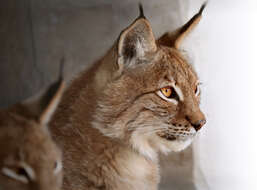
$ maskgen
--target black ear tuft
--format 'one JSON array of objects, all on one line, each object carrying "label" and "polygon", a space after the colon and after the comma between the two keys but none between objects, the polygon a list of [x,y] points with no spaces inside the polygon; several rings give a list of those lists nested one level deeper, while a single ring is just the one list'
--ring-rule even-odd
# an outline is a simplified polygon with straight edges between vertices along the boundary
[{"label": "black ear tuft", "polygon": [[202,13],[205,8],[207,4],[207,0],[206,2],[204,2],[200,9],[198,13],[200,15],[202,15]]},{"label": "black ear tuft", "polygon": [[40,106],[42,111],[39,117],[39,121],[40,123],[45,125],[46,124],[50,121],[51,117],[56,109],[61,99],[62,95],[64,91],[65,85],[63,78],[64,62],[65,61],[64,57],[63,57],[60,62],[59,80],[57,81],[51,85],[50,85],[48,89],[42,97],[41,99]]},{"label": "black ear tuft", "polygon": [[143,10],[142,4],[139,4],[140,15],[139,16],[132,24],[122,31],[118,40],[118,64],[121,71],[124,67],[125,69],[124,65],[132,65],[131,63],[132,58],[141,58],[145,56],[146,54],[156,52],[157,48],[155,41],[156,41],[151,28],[150,24],[144,15]]},{"label": "black ear tuft", "polygon": [[48,88],[42,90],[36,95],[26,100],[21,103],[26,109],[38,119],[38,122],[44,126],[50,121],[51,117],[52,116],[60,101],[64,91],[65,87],[65,83],[63,79],[64,59],[63,57],[60,62],[60,68],[58,80],[50,85],[49,86]]},{"label": "black ear tuft", "polygon": [[202,16],[202,12],[203,12],[207,4],[205,1],[197,13],[186,23],[183,26],[172,32],[168,32],[166,33],[158,39],[158,43],[169,47],[174,47],[178,50],[180,46],[185,37],[191,32],[200,21]]},{"label": "black ear tuft", "polygon": [[139,9],[140,13],[139,18],[146,18],[144,14],[142,3],[139,3]]},{"label": "black ear tuft", "polygon": [[59,89],[63,82],[64,82],[63,78],[64,72],[63,74],[64,70],[65,59],[63,56],[60,61],[59,72],[59,79],[55,82],[51,84],[48,88],[48,89],[44,95],[41,99],[40,104],[42,110],[45,109],[52,100],[54,96],[55,96]]}]

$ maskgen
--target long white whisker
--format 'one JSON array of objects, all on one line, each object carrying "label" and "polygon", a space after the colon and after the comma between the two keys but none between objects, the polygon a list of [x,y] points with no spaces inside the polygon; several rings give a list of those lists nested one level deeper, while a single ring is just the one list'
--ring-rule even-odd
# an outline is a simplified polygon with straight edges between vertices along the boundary
[{"label": "long white whisker", "polygon": [[166,130],[170,128],[168,126],[162,127],[164,126],[160,127],[146,126],[143,127],[139,127],[139,128],[134,127],[129,129],[130,130],[143,131],[156,130],[160,130],[158,129],[162,130]]},{"label": "long white whisker", "polygon": [[167,130],[167,128],[163,128],[153,129],[150,130],[146,128],[147,129],[135,130],[138,132],[146,134],[150,134],[158,132],[162,132],[166,130]]}]

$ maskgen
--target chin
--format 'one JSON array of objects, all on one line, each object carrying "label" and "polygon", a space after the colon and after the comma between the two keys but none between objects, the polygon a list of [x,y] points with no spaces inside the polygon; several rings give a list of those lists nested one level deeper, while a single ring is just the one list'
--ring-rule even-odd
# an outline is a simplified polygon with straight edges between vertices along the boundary
[{"label": "chin", "polygon": [[153,135],[150,137],[143,136],[137,133],[134,133],[130,139],[132,147],[141,154],[151,160],[157,160],[158,158],[158,152],[160,152],[164,154],[168,154],[170,152],[178,152],[183,150],[191,144],[194,138],[194,136],[183,137],[179,137],[168,139],[161,137],[157,135]]},{"label": "chin", "polygon": [[160,152],[164,154],[168,154],[168,153],[173,151],[174,152],[178,152],[183,150],[189,146],[192,142],[194,138],[193,137],[189,137],[187,138],[179,139],[179,138],[172,140],[168,140],[161,138],[160,137],[161,143],[160,141],[159,148]]}]

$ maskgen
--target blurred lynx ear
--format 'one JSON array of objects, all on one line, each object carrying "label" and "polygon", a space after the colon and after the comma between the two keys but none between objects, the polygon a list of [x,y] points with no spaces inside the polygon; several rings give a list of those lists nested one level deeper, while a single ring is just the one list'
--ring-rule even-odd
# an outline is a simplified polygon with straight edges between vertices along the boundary
[{"label": "blurred lynx ear", "polygon": [[43,125],[45,125],[50,121],[51,117],[56,109],[61,99],[62,95],[64,91],[65,85],[63,79],[60,79],[59,81],[51,85],[48,89],[45,95],[41,101],[40,108],[41,106],[41,112],[39,116],[39,123]]},{"label": "blurred lynx ear", "polygon": [[39,123],[43,125],[46,125],[50,120],[60,101],[65,88],[65,84],[62,76],[63,64],[63,59],[62,59],[60,75],[58,81],[49,86],[47,89],[42,91],[37,95],[29,99],[22,103],[28,110],[30,112],[37,117]]},{"label": "blurred lynx ear", "polygon": [[118,42],[118,64],[121,70],[125,64],[130,62],[131,59],[141,57],[148,53],[156,51],[157,48],[155,43],[155,39],[150,25],[148,21],[145,17],[143,11],[142,5],[140,3],[139,7],[140,11],[140,16],[127,28],[121,33]]},{"label": "blurred lynx ear", "polygon": [[168,32],[166,33],[158,39],[158,43],[169,47],[173,47],[177,49],[180,47],[181,43],[184,39],[195,27],[200,21],[202,16],[202,13],[206,5],[206,1],[201,7],[198,13],[193,16],[187,23],[180,28],[172,32]]}]

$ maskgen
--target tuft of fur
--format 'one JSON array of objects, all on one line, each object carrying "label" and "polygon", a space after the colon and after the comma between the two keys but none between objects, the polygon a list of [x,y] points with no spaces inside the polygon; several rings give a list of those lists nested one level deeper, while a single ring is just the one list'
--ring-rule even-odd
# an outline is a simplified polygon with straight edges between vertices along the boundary
[{"label": "tuft of fur", "polygon": [[[158,156],[160,152],[165,154],[171,151],[181,151],[191,143],[196,133],[195,124],[199,121],[205,121],[204,115],[199,108],[199,96],[195,94],[198,78],[192,67],[188,64],[174,44],[174,38],[182,38],[177,32],[175,36],[165,36],[156,41],[148,21],[145,17],[139,17],[121,33],[119,39],[109,51],[90,68],[79,75],[71,84],[64,95],[63,99],[54,116],[50,128],[54,138],[58,144],[64,151],[63,155],[64,159],[64,190],[101,189],[111,190],[148,189],[157,190],[160,178],[159,173]],[[169,86],[174,86],[182,100],[167,101],[159,96],[160,89]],[[185,36],[185,30],[180,34]],[[186,24],[191,31],[190,25]]]}]

